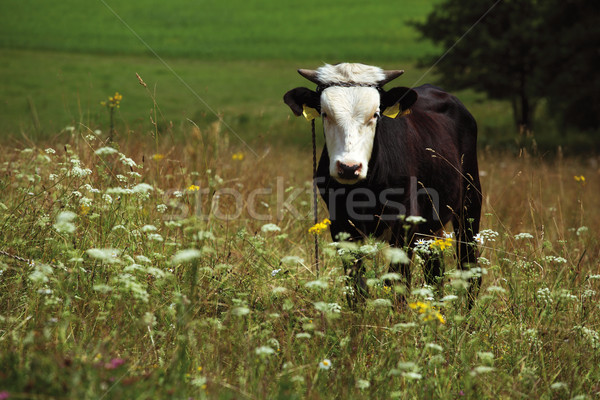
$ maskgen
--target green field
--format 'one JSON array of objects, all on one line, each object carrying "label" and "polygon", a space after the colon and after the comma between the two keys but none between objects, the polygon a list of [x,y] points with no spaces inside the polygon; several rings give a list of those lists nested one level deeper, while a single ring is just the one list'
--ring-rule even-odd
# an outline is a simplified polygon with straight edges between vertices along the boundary
[{"label": "green field", "polygon": [[[10,1],[0,5],[0,74],[4,87],[0,94],[0,130],[11,139],[65,137],[65,127],[108,131],[108,115],[99,102],[118,91],[125,96],[117,116],[117,129],[123,134],[133,131],[145,133],[156,130],[149,117],[149,110],[154,107],[152,96],[139,84],[135,74],[139,73],[148,85],[160,108],[157,120],[160,133],[165,133],[172,124],[176,129],[190,124],[189,120],[204,128],[219,116],[245,141],[266,140],[273,143],[306,144],[306,134],[298,124],[289,124],[290,113],[281,101],[283,93],[292,87],[309,84],[296,74],[296,68],[316,68],[324,62],[355,61],[373,64],[391,69],[404,68],[407,72],[396,84],[409,86],[435,81],[434,73],[415,66],[415,59],[433,51],[430,43],[420,42],[408,22],[422,19],[434,3],[416,1],[382,4],[366,8],[360,2],[320,4],[316,2],[259,4],[237,3],[196,3],[122,2],[118,5],[69,1],[56,4]],[[483,143],[515,143],[516,134],[505,135],[512,125],[509,106],[498,102],[483,102],[483,97],[468,92],[459,94],[480,122]],[[169,131],[180,137],[179,129]]]}]

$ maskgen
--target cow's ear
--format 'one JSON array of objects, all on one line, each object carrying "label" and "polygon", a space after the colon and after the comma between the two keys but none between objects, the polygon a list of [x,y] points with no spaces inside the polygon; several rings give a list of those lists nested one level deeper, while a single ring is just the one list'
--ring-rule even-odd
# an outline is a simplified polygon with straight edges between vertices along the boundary
[{"label": "cow's ear", "polygon": [[417,100],[418,96],[416,92],[412,89],[404,87],[395,87],[386,92],[382,92],[381,99],[381,108],[384,110],[382,114],[394,119],[399,113],[406,115],[412,106]]},{"label": "cow's ear", "polygon": [[289,106],[293,113],[297,116],[304,114],[307,119],[311,119],[320,114],[320,97],[316,92],[304,87],[298,87],[287,92],[283,98],[284,102]]}]

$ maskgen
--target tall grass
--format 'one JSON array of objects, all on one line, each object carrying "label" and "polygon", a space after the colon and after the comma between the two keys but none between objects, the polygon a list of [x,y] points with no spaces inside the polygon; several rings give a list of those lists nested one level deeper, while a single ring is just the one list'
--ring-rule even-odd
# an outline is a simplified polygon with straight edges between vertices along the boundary
[{"label": "tall grass", "polygon": [[[347,285],[338,253],[325,233],[320,237],[323,261],[319,275],[314,271],[310,215],[310,150],[286,147],[246,149],[217,122],[205,128],[188,127],[185,145],[166,140],[140,140],[143,134],[118,137],[112,148],[92,132],[76,129],[67,143],[5,149],[1,157],[0,204],[0,393],[3,398],[314,398],[590,398],[598,396],[600,376],[598,237],[600,218],[595,202],[597,165],[565,157],[550,161],[523,153],[517,157],[484,151],[480,156],[484,197],[483,242],[479,266],[485,282],[471,312],[462,307],[468,276],[455,270],[453,249],[445,249],[446,275],[443,296],[435,297],[425,285],[416,257],[410,307],[396,310],[387,280],[386,246],[372,239],[352,251],[365,259],[370,294],[368,301],[355,312],[346,307]],[[239,218],[223,218],[242,210]]]}]

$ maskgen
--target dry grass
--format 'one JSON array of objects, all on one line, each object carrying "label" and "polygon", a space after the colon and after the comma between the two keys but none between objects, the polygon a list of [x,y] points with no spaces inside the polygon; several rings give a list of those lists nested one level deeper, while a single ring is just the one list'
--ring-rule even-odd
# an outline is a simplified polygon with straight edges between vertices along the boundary
[{"label": "dry grass", "polygon": [[[350,311],[345,304],[345,283],[340,260],[325,234],[321,238],[324,261],[318,278],[313,270],[310,207],[310,149],[254,147],[257,156],[231,139],[216,124],[207,131],[191,130],[185,145],[137,139],[120,143],[118,153],[99,155],[94,152],[105,145],[78,132],[68,146],[49,144],[55,154],[40,146],[26,150],[5,149],[1,160],[0,250],[32,260],[28,263],[4,255],[0,264],[0,392],[15,398],[308,398],[570,398],[598,397],[600,376],[598,240],[600,217],[595,196],[599,189],[597,160],[548,159],[523,154],[518,157],[488,153],[480,155],[485,206],[483,228],[499,233],[483,247],[481,263],[485,282],[474,308],[469,314],[460,305],[467,277],[452,269],[453,250],[446,250],[447,274],[444,299],[431,299],[418,270],[410,299],[416,309],[396,310],[390,307],[392,295],[380,278],[387,270],[382,245],[374,242],[354,252],[367,260],[371,299],[357,312]],[[223,188],[239,192],[244,210],[239,219],[225,220],[208,213],[215,194],[220,194],[220,212],[233,214],[239,207]],[[279,220],[278,197],[297,195],[290,204],[303,218],[297,219],[289,209]],[[262,216],[271,220],[248,219],[248,205]],[[74,171],[75,159],[90,173]],[[153,188],[140,194],[142,181]],[[75,213],[60,224],[66,210]],[[331,369],[321,368],[323,360],[329,360]],[[110,249],[107,254],[89,249]],[[573,178],[584,176],[586,184]]]}]

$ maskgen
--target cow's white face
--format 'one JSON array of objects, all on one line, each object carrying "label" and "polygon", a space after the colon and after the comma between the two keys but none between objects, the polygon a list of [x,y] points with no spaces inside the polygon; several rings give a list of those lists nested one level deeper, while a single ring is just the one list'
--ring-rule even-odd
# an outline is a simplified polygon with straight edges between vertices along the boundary
[{"label": "cow's white face", "polygon": [[380,94],[375,88],[358,86],[354,87],[346,87],[334,86],[326,89],[322,92],[320,100],[327,148],[330,160],[329,174],[341,183],[346,184],[353,184],[367,177],[368,165],[372,152],[376,127],[380,113]]}]

